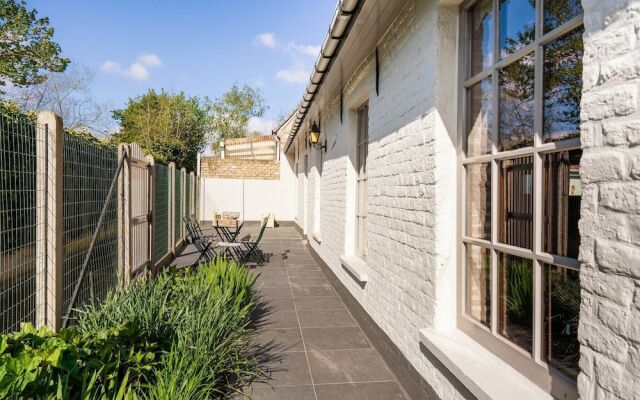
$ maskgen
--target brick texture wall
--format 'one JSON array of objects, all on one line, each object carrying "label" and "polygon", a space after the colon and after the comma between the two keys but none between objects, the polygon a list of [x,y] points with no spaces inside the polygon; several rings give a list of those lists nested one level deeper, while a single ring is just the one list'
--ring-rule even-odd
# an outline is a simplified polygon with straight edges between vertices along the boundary
[{"label": "brick texture wall", "polygon": [[581,274],[583,292],[579,332],[581,344],[581,374],[578,379],[578,388],[581,399],[640,399],[640,111],[638,107],[638,94],[640,87],[640,0],[583,0],[585,23],[584,91],[581,115],[583,123],[582,141],[584,150],[581,166],[583,193],[580,227],[581,241],[580,257],[584,264]]},{"label": "brick texture wall", "polygon": [[268,160],[223,159],[215,157],[203,157],[201,160],[201,177],[206,178],[239,179],[249,179],[276,180],[280,179],[280,161]]}]

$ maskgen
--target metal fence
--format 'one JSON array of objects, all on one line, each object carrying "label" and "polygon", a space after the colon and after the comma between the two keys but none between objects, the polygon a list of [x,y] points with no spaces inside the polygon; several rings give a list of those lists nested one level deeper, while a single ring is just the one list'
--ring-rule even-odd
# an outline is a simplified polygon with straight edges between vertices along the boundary
[{"label": "metal fence", "polygon": [[45,204],[37,204],[36,199],[45,189],[37,186],[37,181],[45,182],[42,178],[38,179],[38,174],[43,175],[45,171],[36,169],[39,164],[44,164],[45,158],[44,154],[38,154],[37,149],[46,146],[43,142],[44,135],[38,135],[38,130],[45,129],[26,117],[0,115],[0,312],[0,328],[2,332],[14,330],[19,327],[20,322],[36,322],[36,252],[38,241],[43,241],[44,237],[37,237],[38,225],[42,225],[43,221],[37,218],[38,210],[42,214]]},{"label": "metal fence", "polygon": [[61,118],[50,112],[42,112],[35,121],[25,117],[0,115],[0,332],[14,331],[24,322],[50,326],[55,329],[73,322],[74,310],[89,303],[101,301],[110,290],[127,283],[140,271],[145,272],[165,266],[185,240],[184,217],[193,214],[194,202],[197,198],[195,175],[176,170],[175,165],[157,164],[135,144],[121,146],[120,151],[65,133]]},{"label": "metal fence", "polygon": [[[79,280],[82,279],[75,301],[75,307],[98,300],[102,300],[109,290],[115,288],[118,282],[117,269],[118,242],[117,237],[117,196],[111,196],[101,225],[97,226],[111,185],[118,166],[118,155],[115,149],[107,148],[69,134],[64,134],[63,180],[64,224],[64,247],[63,310],[69,309],[72,294]],[[99,228],[95,244],[84,274],[80,277],[87,253],[96,228]]]}]

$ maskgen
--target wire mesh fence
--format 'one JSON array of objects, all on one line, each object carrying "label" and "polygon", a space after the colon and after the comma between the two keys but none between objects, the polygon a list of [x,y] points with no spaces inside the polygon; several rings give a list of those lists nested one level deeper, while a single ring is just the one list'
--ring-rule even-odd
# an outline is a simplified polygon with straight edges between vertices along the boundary
[{"label": "wire mesh fence", "polygon": [[[63,311],[69,308],[72,295],[79,279],[88,250],[108,195],[109,190],[118,167],[117,151],[65,133],[64,138],[64,196],[64,262]],[[76,308],[88,303],[103,299],[109,290],[116,287],[118,280],[117,271],[118,241],[117,196],[111,196],[108,202],[106,213],[100,226],[94,248],[81,281],[76,299],[72,307]]]},{"label": "wire mesh fence", "polygon": [[192,179],[191,175],[186,175],[186,180],[185,201],[185,215],[187,216],[191,216],[193,212],[192,211],[192,205],[191,201],[192,201],[191,197],[192,190],[191,192],[192,186]]},{"label": "wire mesh fence", "polygon": [[157,261],[162,259],[169,251],[169,173],[169,168],[162,164],[156,164],[155,185],[155,209],[153,229],[154,235],[154,259]]},{"label": "wire mesh fence", "polygon": [[37,241],[45,239],[36,237],[37,229],[42,227],[43,221],[37,221],[38,208],[44,208],[44,203],[36,205],[37,191],[45,189],[36,187],[36,181],[39,175],[45,172],[37,169],[38,157],[44,165],[44,154],[37,154],[37,146],[43,146],[45,135],[38,135],[38,129],[45,129],[26,117],[0,115],[0,310],[1,314],[0,331],[5,332],[17,329],[22,321],[35,323],[36,313],[36,255]]}]

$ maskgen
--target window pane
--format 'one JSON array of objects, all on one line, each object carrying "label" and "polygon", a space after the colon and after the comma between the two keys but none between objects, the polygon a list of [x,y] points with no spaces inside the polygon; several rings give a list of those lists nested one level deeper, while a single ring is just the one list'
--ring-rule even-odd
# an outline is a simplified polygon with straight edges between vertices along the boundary
[{"label": "window pane", "polygon": [[544,142],[550,142],[570,138],[579,137],[580,131],[580,105],[582,89],[582,74],[583,64],[582,60],[584,51],[582,37],[585,29],[581,27],[550,43],[545,47],[544,72]]},{"label": "window pane", "polygon": [[492,78],[489,77],[476,84],[468,89],[469,105],[469,112],[467,140],[467,157],[471,157],[491,153],[492,139]]},{"label": "window pane", "polygon": [[528,156],[500,161],[500,181],[499,226],[499,242],[523,248],[532,249],[533,227],[533,156]]},{"label": "window pane", "polygon": [[499,254],[499,300],[499,333],[503,336],[529,352],[532,352],[533,322],[533,266],[532,261],[507,254]]},{"label": "window pane", "polygon": [[467,172],[466,189],[467,193],[466,214],[466,223],[467,227],[466,232],[468,236],[487,240],[491,240],[491,163],[477,164],[467,166]]},{"label": "window pane", "polygon": [[535,39],[535,0],[500,0],[499,26],[501,57],[503,58],[526,46]]},{"label": "window pane", "polygon": [[549,364],[571,378],[575,380],[578,374],[579,349],[578,334],[577,336],[580,307],[580,290],[579,271],[569,269],[551,265],[544,265],[545,271],[545,284],[544,307],[545,318],[544,347],[543,359]]},{"label": "window pane", "polygon": [[499,147],[500,151],[512,150],[533,145],[534,109],[534,55],[528,55],[501,70],[500,74],[499,113]]},{"label": "window pane", "polygon": [[583,9],[581,4],[581,0],[544,0],[544,32],[546,33],[558,27],[573,18],[583,13]]},{"label": "window pane", "polygon": [[466,308],[467,315],[475,319],[490,328],[491,324],[491,254],[490,250],[478,246],[466,245],[466,260],[467,269],[466,280],[466,297],[467,301]]},{"label": "window pane", "polygon": [[471,10],[471,74],[472,76],[485,69],[491,66],[493,62],[494,25],[493,0],[483,0],[474,5]]},{"label": "window pane", "polygon": [[582,150],[575,150],[558,152],[544,155],[543,161],[544,169],[544,192],[543,203],[544,211],[543,234],[543,248],[545,252],[577,259],[580,242],[580,233],[578,227],[582,191],[579,170],[579,166]]}]

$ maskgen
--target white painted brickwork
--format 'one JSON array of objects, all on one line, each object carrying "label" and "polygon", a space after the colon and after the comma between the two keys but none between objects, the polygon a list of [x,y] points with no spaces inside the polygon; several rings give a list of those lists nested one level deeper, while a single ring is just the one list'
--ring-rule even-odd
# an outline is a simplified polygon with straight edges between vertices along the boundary
[{"label": "white painted brickwork", "polygon": [[[310,149],[308,190],[305,197],[304,150],[305,130],[301,129],[295,144],[299,166],[297,200],[298,225],[307,227],[309,242],[368,313],[443,400],[463,398],[451,382],[432,365],[419,346],[419,328],[447,327],[455,323],[456,275],[456,192],[457,44],[458,6],[437,6],[436,1],[412,0],[380,43],[380,95],[376,97],[374,59],[370,55],[344,85],[344,119],[341,123],[338,98],[320,111],[315,104],[307,119],[318,120],[321,113],[323,137],[327,136],[327,153],[322,152],[322,180],[314,178],[321,151]],[[640,399],[640,0],[583,0],[585,15],[585,50],[582,142],[584,150],[581,166],[583,186],[580,259],[585,263],[581,275],[583,290],[580,331],[582,372],[577,381],[580,399]],[[368,282],[362,287],[341,265],[340,256],[353,254],[355,244],[356,130],[356,110],[367,98],[369,102],[368,213]],[[320,216],[314,204],[316,182],[321,184]],[[318,217],[322,243],[311,238]]]},{"label": "white painted brickwork", "polygon": [[[320,228],[322,241],[319,245],[308,231],[310,243],[364,308],[444,400],[462,398],[446,378],[431,365],[419,349],[418,329],[433,326],[438,312],[436,282],[442,268],[455,268],[454,260],[440,253],[436,241],[437,224],[442,223],[455,228],[450,210],[456,204],[449,197],[455,190],[455,150],[439,116],[436,89],[438,42],[414,39],[436,37],[438,10],[435,3],[420,1],[408,6],[379,44],[380,56],[380,95],[376,97],[374,57],[368,57],[344,87],[344,121],[340,122],[339,99],[334,99],[329,107],[321,110],[323,135],[327,136],[328,152],[322,152],[323,164],[321,184]],[[368,98],[369,104],[368,213],[368,282],[364,289],[342,268],[339,255],[354,253],[355,211],[356,110]],[[315,172],[320,150],[312,150],[310,157],[309,188],[306,207],[308,212],[307,227],[314,227],[314,196]],[[456,13],[450,13],[448,29],[456,33]],[[439,184],[436,178],[439,173],[450,186]],[[437,197],[446,198],[447,205],[438,207]],[[452,246],[456,243],[451,235],[445,242]],[[437,137],[442,137],[445,143],[437,143]],[[448,38],[455,42],[455,34]],[[312,110],[313,120],[318,119]],[[301,190],[297,197],[302,201]],[[295,142],[303,149],[300,141]]]},{"label": "white painted brickwork", "polygon": [[584,95],[582,100],[583,142],[584,151],[581,166],[584,193],[582,203],[580,227],[582,240],[580,257],[584,264],[581,276],[583,292],[579,333],[581,342],[581,374],[578,379],[578,388],[581,399],[640,399],[640,146],[640,113],[638,109],[638,92],[640,88],[640,0],[583,0],[585,23]]}]

